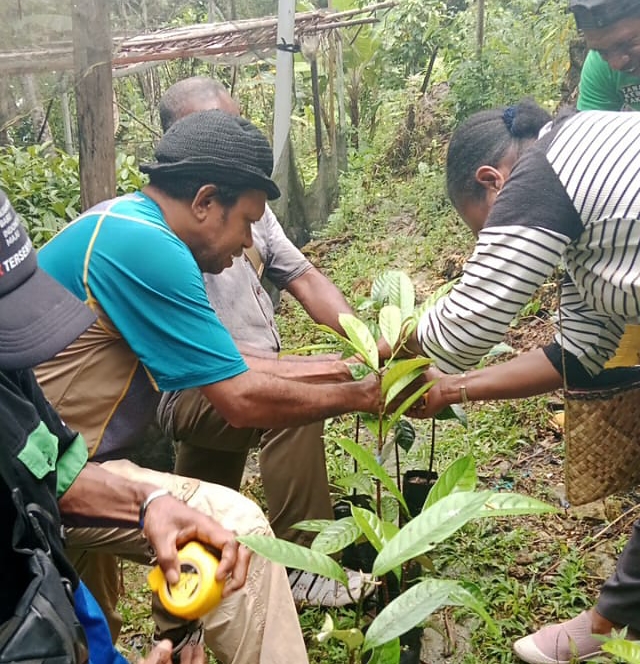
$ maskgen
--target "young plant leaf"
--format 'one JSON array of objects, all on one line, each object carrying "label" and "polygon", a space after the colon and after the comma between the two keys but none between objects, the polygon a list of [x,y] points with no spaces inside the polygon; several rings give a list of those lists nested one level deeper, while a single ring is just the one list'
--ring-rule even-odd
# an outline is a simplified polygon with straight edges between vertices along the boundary
[{"label": "young plant leaf", "polygon": [[405,400],[401,404],[393,413],[386,423],[387,431],[391,429],[399,420],[402,415],[420,398],[431,388],[435,381],[430,381],[419,388]]},{"label": "young plant leaf", "polygon": [[408,514],[408,509],[405,501],[400,491],[386,471],[377,461],[373,455],[366,449],[360,446],[350,439],[346,438],[340,438],[335,442],[354,458],[361,467],[365,469],[381,482],[385,489],[395,497]]},{"label": "young plant leaf", "polygon": [[473,611],[484,620],[490,633],[494,636],[498,636],[500,631],[495,623],[487,611],[484,604],[479,598],[464,587],[463,584],[459,584],[451,593],[449,599],[448,604],[462,606]]},{"label": "young plant leaf", "polygon": [[373,485],[371,479],[368,475],[358,472],[335,480],[335,485],[342,487],[348,492],[354,491],[359,494],[371,494]]},{"label": "young plant leaf", "polygon": [[366,363],[376,371],[379,367],[379,356],[376,341],[366,325],[366,324],[351,314],[341,313],[338,317],[340,324],[345,331],[351,344],[357,351]]},{"label": "young plant leaf", "polygon": [[475,462],[471,455],[467,455],[456,460],[448,466],[446,470],[441,474],[431,489],[423,507],[423,511],[435,503],[444,497],[458,491],[474,491],[477,483],[477,478]]},{"label": "young plant leaf", "polygon": [[363,532],[361,528],[353,517],[346,517],[329,523],[331,524],[318,534],[311,545],[311,550],[329,555],[342,550],[358,539]]},{"label": "young plant leaf", "polygon": [[516,493],[504,492],[501,492],[492,494],[478,514],[479,517],[496,516],[515,516],[533,514],[558,513],[560,510],[553,506],[531,497]]},{"label": "young plant leaf", "polygon": [[316,640],[321,643],[326,641],[331,638],[335,638],[345,643],[349,651],[356,649],[363,643],[364,636],[360,629],[354,628],[343,630],[336,630],[330,615],[327,614],[321,631],[315,635]]},{"label": "young plant leaf", "polygon": [[458,586],[455,581],[428,578],[412,586],[386,606],[377,616],[371,624],[367,632],[363,646],[364,651],[380,646],[406,632],[417,625],[425,621],[432,613],[448,603],[448,599]]},{"label": "young plant leaf", "polygon": [[394,443],[400,446],[405,452],[409,452],[416,438],[416,431],[412,424],[407,420],[400,419],[396,424],[394,432]]},{"label": "young plant leaf", "polygon": [[444,420],[457,419],[463,427],[468,428],[468,419],[464,408],[459,404],[454,404],[446,407],[434,416],[436,420]]},{"label": "young plant leaf", "polygon": [[602,650],[615,656],[631,664],[640,664],[640,642],[636,641],[631,641],[626,639],[614,638],[603,643]]},{"label": "young plant leaf", "polygon": [[237,541],[243,544],[249,549],[275,563],[321,575],[337,581],[348,588],[348,579],[345,571],[337,562],[328,556],[297,544],[265,535],[252,534],[237,537]]},{"label": "young plant leaf", "polygon": [[401,647],[399,638],[395,638],[381,646],[373,649],[371,657],[368,661],[368,664],[397,664],[400,662],[401,652]]},{"label": "young plant leaf", "polygon": [[295,528],[299,530],[310,532],[320,532],[335,521],[327,519],[311,519],[309,520],[303,520],[296,523],[291,526],[291,528]]},{"label": "young plant leaf", "polygon": [[[383,495],[381,499],[381,515],[383,520],[386,524],[393,523],[397,533],[398,529],[395,525],[398,519],[399,513],[399,508],[396,499],[388,495]],[[391,535],[387,534],[387,540],[391,539]]]},{"label": "young plant leaf", "polygon": [[483,506],[493,493],[489,491],[477,492],[460,492],[446,496],[407,523],[394,538],[389,541],[375,559],[372,572],[379,577],[410,559],[433,549],[437,543],[442,542],[463,526],[480,512]]},{"label": "young plant leaf", "polygon": [[[381,391],[383,395],[388,395],[391,389],[395,387],[398,382],[406,378],[407,374],[413,376],[408,382],[404,382],[400,388],[395,390],[392,398],[387,398],[386,403],[393,398],[413,380],[419,375],[420,369],[432,363],[432,359],[419,357],[410,359],[396,361],[383,375],[381,383]],[[418,374],[413,375],[417,370]]]},{"label": "young plant leaf", "polygon": [[357,381],[361,380],[371,373],[372,373],[373,369],[366,364],[358,362],[359,363],[349,363],[347,365],[353,379],[353,380]]},{"label": "young plant leaf", "polygon": [[403,271],[391,271],[387,273],[388,300],[388,304],[398,306],[401,312],[402,321],[412,316],[415,305],[415,294],[413,285],[409,277]]},{"label": "young plant leaf", "polygon": [[402,317],[400,309],[396,306],[391,305],[387,305],[380,310],[379,317],[379,326],[383,337],[392,350],[395,347],[400,335],[402,323]]},{"label": "young plant leaf", "polygon": [[374,512],[352,505],[351,508],[352,514],[356,524],[367,539],[378,552],[382,550],[385,540],[383,526],[381,521]]}]

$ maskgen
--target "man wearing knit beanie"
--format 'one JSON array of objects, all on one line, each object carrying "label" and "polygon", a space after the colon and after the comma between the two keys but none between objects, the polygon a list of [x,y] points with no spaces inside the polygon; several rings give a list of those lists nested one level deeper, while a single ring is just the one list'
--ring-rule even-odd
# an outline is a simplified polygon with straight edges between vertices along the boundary
[{"label": "man wearing knit beanie", "polygon": [[[290,527],[299,521],[334,518],[327,476],[322,421],[283,429],[233,428],[196,389],[163,394],[158,411],[158,420],[165,435],[177,443],[175,472],[239,490],[249,449],[259,448],[258,461],[270,522],[276,536],[303,545],[310,546],[315,534]],[[250,367],[303,381],[312,373],[325,376],[325,380],[348,377],[346,365],[334,356],[317,355],[313,358],[294,356],[278,359],[281,343],[272,300],[264,284],[265,280],[295,298],[314,321],[341,331],[339,313],[354,313],[339,289],[309,261],[289,239],[268,204],[263,216],[253,227],[253,247],[220,274],[204,274],[205,287],[212,307],[237,344]],[[165,92],[159,103],[160,119],[165,133],[180,119],[198,111],[217,109],[240,115],[238,105],[219,82],[209,77],[195,76],[178,81]],[[350,581],[350,591],[334,581],[316,574],[292,570],[289,574],[294,600],[299,605],[341,606],[352,603],[362,592],[362,576],[358,571],[345,569]]]},{"label": "man wearing knit beanie", "polygon": [[[122,476],[154,484],[214,518],[223,527],[240,533],[271,531],[259,507],[230,489],[190,478],[147,470],[123,460],[140,440],[140,434],[155,414],[160,391],[198,388],[232,426],[274,428],[312,422],[354,410],[375,413],[381,395],[376,379],[327,383],[290,381],[248,368],[226,329],[220,324],[207,299],[201,272],[219,273],[252,242],[251,225],[263,215],[266,200],[279,194],[270,176],[272,157],[265,137],[250,123],[217,110],[195,114],[176,123],[157,146],[155,162],[144,167],[151,181],[142,191],[102,203],[81,215],[39,251],[41,267],[92,308],[98,319],[90,328],[53,359],[39,366],[36,372],[46,395],[70,427],[83,431],[93,461]],[[221,663],[243,664],[308,661],[285,570],[253,555],[244,585],[224,599],[221,605],[199,623],[180,621],[153,607],[157,638],[168,636],[177,647],[197,639],[200,633]],[[68,530],[67,552],[77,560],[87,551],[100,551],[149,562],[151,553],[139,529],[116,527],[100,530],[75,527]],[[190,538],[189,531],[180,534],[183,542]]]}]

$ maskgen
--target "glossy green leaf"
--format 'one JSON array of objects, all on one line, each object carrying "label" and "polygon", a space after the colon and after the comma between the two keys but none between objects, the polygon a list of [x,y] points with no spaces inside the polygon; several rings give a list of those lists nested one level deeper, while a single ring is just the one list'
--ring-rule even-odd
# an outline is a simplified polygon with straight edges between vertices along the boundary
[{"label": "glossy green leaf", "polygon": [[373,569],[374,575],[379,576],[399,566],[403,563],[432,549],[436,544],[445,540],[478,514],[493,492],[489,491],[477,492],[459,492],[444,497],[407,523],[391,541],[381,551],[374,562]]},{"label": "glossy green leaf", "polygon": [[636,641],[631,641],[626,639],[614,638],[603,643],[602,650],[622,659],[630,664],[640,664],[640,642]]},{"label": "glossy green leaf", "polygon": [[374,512],[352,505],[351,510],[356,524],[367,539],[378,552],[381,551],[385,542],[385,537],[382,522]]},{"label": "glossy green leaf", "polygon": [[340,438],[335,442],[353,457],[361,467],[365,469],[381,482],[382,486],[398,500],[408,514],[408,509],[405,501],[400,491],[393,480],[370,452],[350,439],[346,438]]},{"label": "glossy green leaf", "polygon": [[323,625],[320,631],[315,636],[316,640],[321,643],[325,642],[331,638],[335,638],[345,643],[349,651],[356,649],[363,644],[364,638],[363,633],[358,628],[344,629],[340,629],[336,630],[331,616],[327,614]]},{"label": "glossy green leaf", "polygon": [[392,414],[385,424],[387,431],[393,428],[403,414],[409,410],[414,403],[419,399],[431,388],[435,381],[431,381],[423,385],[403,401],[400,405]]},{"label": "glossy green leaf", "polygon": [[311,550],[328,555],[342,550],[358,539],[363,532],[361,528],[353,517],[346,517],[333,522],[318,534],[311,545]]},{"label": "glossy green leaf", "polygon": [[479,517],[496,516],[515,516],[532,514],[558,513],[560,510],[549,504],[531,497],[516,493],[506,492],[499,492],[492,494],[478,514]]},{"label": "glossy green leaf", "polygon": [[[383,375],[381,383],[381,390],[383,395],[387,395],[401,380],[406,379],[407,374],[413,376],[408,382],[404,382],[400,388],[395,390],[392,399],[417,376],[422,368],[431,364],[432,360],[428,358],[419,357],[410,359],[396,361]],[[391,399],[387,398],[386,403]],[[418,374],[414,375],[417,370]]]},{"label": "glossy green leaf", "polygon": [[348,588],[348,581],[345,570],[334,560],[326,555],[288,541],[278,539],[263,535],[253,534],[238,536],[237,540],[251,550],[273,562],[286,566],[322,575],[339,582]]},{"label": "glossy green leaf", "polygon": [[363,646],[364,651],[380,646],[406,632],[417,625],[422,623],[435,611],[447,604],[449,597],[458,586],[454,581],[428,578],[412,586],[386,606],[377,616],[371,624],[367,632]]},{"label": "glossy green leaf", "polygon": [[415,294],[413,285],[409,277],[404,272],[395,270],[387,273],[388,285],[388,303],[399,307],[401,312],[402,320],[409,318],[413,313],[415,305]]},{"label": "glossy green leaf", "polygon": [[484,620],[490,633],[495,636],[498,636],[500,632],[496,624],[486,610],[486,606],[478,596],[472,593],[464,587],[464,584],[458,584],[456,588],[451,592],[447,605],[453,605],[462,606],[473,611]]},{"label": "glossy green leaf", "polygon": [[327,519],[312,519],[310,520],[303,520],[296,523],[291,526],[291,528],[295,528],[299,530],[310,532],[320,532],[335,521]]},{"label": "glossy green leaf", "polygon": [[379,317],[379,324],[382,335],[391,348],[394,349],[399,338],[402,324],[402,317],[400,309],[396,306],[392,305],[386,305],[380,310]]},{"label": "glossy green leaf", "polygon": [[340,324],[345,331],[347,336],[354,348],[356,348],[363,359],[370,367],[377,370],[379,366],[379,356],[376,341],[366,325],[366,324],[351,314],[341,313],[338,317]]},{"label": "glossy green leaf", "polygon": [[394,443],[400,446],[405,452],[409,452],[416,439],[416,431],[412,424],[407,420],[400,419],[397,423],[394,430]]},{"label": "glossy green leaf", "polygon": [[338,486],[343,488],[349,493],[354,491],[359,494],[371,494],[373,490],[373,484],[370,476],[360,472],[356,472],[345,476],[341,478],[336,479],[334,483]]},{"label": "glossy green leaf", "polygon": [[440,475],[434,485],[431,489],[423,507],[423,510],[428,508],[435,503],[444,497],[458,491],[474,491],[477,484],[477,478],[475,462],[471,455],[467,455],[456,460],[448,466],[446,470]]},{"label": "glossy green leaf", "polygon": [[456,419],[466,428],[468,428],[468,420],[467,415],[463,407],[459,404],[455,404],[448,406],[435,415],[435,420],[447,420]]},{"label": "glossy green leaf", "polygon": [[[393,496],[387,495],[383,495],[381,499],[381,515],[383,520],[386,524],[393,523],[397,533],[398,527],[394,525],[397,522],[399,514],[399,508],[397,500]],[[392,537],[385,531],[388,540]]]},{"label": "glossy green leaf", "polygon": [[351,362],[347,365],[352,377],[356,381],[361,380],[371,373],[372,373],[373,369],[366,364],[358,362],[359,363],[351,363]]},{"label": "glossy green leaf", "polygon": [[368,664],[399,664],[401,655],[401,647],[399,638],[395,638],[372,650],[371,658],[368,660]]}]

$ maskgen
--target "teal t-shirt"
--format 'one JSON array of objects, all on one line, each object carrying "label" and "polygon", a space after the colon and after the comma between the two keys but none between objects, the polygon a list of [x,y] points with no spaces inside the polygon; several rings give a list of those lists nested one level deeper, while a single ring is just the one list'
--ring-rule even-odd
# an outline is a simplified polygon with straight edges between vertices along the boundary
[{"label": "teal t-shirt", "polygon": [[220,322],[208,301],[201,272],[186,244],[176,236],[164,219],[161,210],[153,200],[140,192],[99,204],[70,224],[41,249],[38,256],[40,266],[82,300],[95,299],[147,370],[161,390],[176,390],[202,386],[228,379],[245,371],[247,367],[230,335]]},{"label": "teal t-shirt", "polygon": [[597,51],[590,50],[585,61],[581,74],[577,107],[579,111],[590,110],[603,110],[612,111],[629,110],[640,111],[640,77],[612,69]]}]

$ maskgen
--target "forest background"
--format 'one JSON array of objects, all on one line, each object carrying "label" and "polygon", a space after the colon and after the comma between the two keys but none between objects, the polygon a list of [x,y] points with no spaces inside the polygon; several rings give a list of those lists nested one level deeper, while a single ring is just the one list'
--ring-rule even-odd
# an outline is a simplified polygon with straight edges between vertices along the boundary
[{"label": "forest background", "polygon": [[[403,269],[414,283],[418,302],[458,275],[473,240],[448,204],[443,185],[443,160],[450,131],[471,112],[531,96],[551,111],[573,100],[583,51],[564,0],[402,0],[396,6],[377,13],[378,23],[341,30],[347,122],[347,159],[341,171],[337,204],[323,228],[314,228],[302,250],[340,286],[355,307],[364,301],[376,276],[390,269]],[[423,661],[471,664],[514,662],[510,642],[541,624],[575,615],[590,604],[625,541],[639,496],[631,492],[578,510],[565,503],[562,482],[563,433],[554,418],[559,395],[514,402],[477,404],[468,409],[468,427],[446,421],[435,426],[435,469],[442,469],[465,453],[474,455],[483,487],[513,489],[545,500],[561,508],[559,515],[473,523],[439,549],[433,565],[451,577],[465,580],[481,595],[500,630],[495,634],[456,608],[442,611],[428,623],[423,642]],[[28,226],[37,247],[81,211],[74,125],[73,84],[67,74],[51,73],[0,77],[0,182]],[[133,191],[145,183],[136,166],[149,158],[160,133],[157,102],[171,83],[194,74],[213,75],[230,88],[246,116],[272,137],[275,63],[268,58],[234,68],[183,58],[114,80],[118,192]],[[230,21],[278,14],[275,0],[168,1],[110,0],[113,35],[134,35],[145,31],[212,21]],[[308,189],[318,173],[310,63],[303,53],[295,55],[295,84],[291,134],[299,177]],[[39,35],[68,32],[70,19],[62,1],[23,2],[0,6],[0,33],[7,48],[27,38],[35,43]],[[151,628],[144,571],[126,565],[121,609],[127,623],[119,644],[128,655],[148,645]],[[507,341],[515,353],[550,338],[555,285],[547,284],[538,292],[511,327]],[[335,496],[352,490],[353,462],[334,441],[346,432],[352,436],[356,419],[344,416],[328,423],[326,436],[329,472]],[[278,319],[287,348],[318,340],[318,332],[294,302],[282,300]],[[319,48],[317,57],[323,151],[331,151],[329,115],[337,100],[329,82],[331,50]],[[300,614],[313,662],[346,663],[343,646],[317,643],[313,637],[324,621],[324,612],[307,609]],[[419,442],[402,461],[405,467],[429,467],[431,424],[418,425]],[[249,475],[245,490],[261,502],[259,481]],[[342,11],[361,6],[353,0],[334,0],[330,9]],[[320,6],[300,2],[297,11],[312,11]],[[336,624],[348,619],[348,612],[335,613]]]}]

